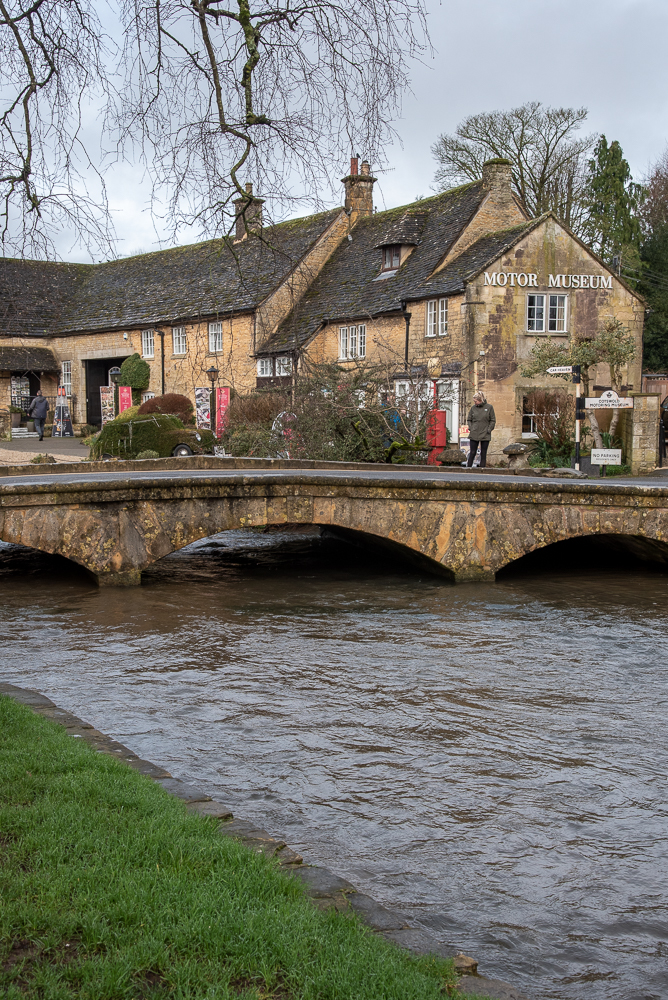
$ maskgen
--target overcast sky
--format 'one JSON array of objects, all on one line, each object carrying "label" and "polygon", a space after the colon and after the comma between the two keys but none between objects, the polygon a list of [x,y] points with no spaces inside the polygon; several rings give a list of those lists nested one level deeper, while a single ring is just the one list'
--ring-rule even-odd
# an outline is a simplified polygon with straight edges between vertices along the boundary
[{"label": "overcast sky", "polygon": [[[435,166],[430,147],[439,134],[452,131],[466,115],[484,111],[505,110],[535,99],[552,106],[586,106],[589,110],[589,131],[620,141],[635,178],[640,180],[668,144],[668,62],[665,53],[668,36],[668,0],[441,0],[429,0],[429,23],[434,55],[423,65],[414,65],[412,93],[405,96],[402,118],[394,124],[402,140],[388,151],[389,168],[375,186],[378,209],[394,207],[431,193]],[[142,186],[138,171],[125,164],[108,175],[107,182],[122,255],[155,249],[159,244],[147,209],[148,189]],[[194,233],[182,232],[182,242],[192,242]],[[68,259],[86,259],[81,253],[71,252]]]}]

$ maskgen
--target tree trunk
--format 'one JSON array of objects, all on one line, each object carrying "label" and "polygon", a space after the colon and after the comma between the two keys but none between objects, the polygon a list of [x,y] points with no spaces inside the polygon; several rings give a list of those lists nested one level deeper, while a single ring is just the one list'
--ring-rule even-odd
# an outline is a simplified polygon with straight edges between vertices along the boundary
[{"label": "tree trunk", "polygon": [[596,448],[602,448],[603,444],[601,434],[595,412],[591,410],[588,413],[588,418],[594,439]]},{"label": "tree trunk", "polygon": [[615,434],[619,421],[620,412],[618,408],[615,408],[613,411],[609,430],[610,440],[610,445],[612,448],[612,440]]}]

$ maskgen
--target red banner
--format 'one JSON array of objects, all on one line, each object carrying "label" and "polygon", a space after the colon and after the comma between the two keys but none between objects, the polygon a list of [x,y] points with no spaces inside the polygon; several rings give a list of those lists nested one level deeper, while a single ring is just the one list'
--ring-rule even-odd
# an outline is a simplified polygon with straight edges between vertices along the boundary
[{"label": "red banner", "polygon": [[217,437],[220,437],[224,431],[227,423],[227,413],[230,401],[230,391],[229,387],[217,387],[215,391],[216,397],[216,408],[215,431]]},{"label": "red banner", "polygon": [[119,386],[119,415],[132,406],[132,391],[131,387]]}]

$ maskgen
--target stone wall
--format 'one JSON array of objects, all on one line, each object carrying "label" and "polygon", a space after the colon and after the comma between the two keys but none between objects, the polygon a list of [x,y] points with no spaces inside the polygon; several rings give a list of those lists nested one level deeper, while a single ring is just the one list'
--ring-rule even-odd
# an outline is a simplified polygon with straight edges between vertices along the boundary
[{"label": "stone wall", "polygon": [[658,464],[659,423],[661,394],[633,392],[629,394],[634,398],[634,410],[620,410],[619,436],[622,440],[623,456],[625,463],[631,466],[632,475],[641,474],[652,471]]}]

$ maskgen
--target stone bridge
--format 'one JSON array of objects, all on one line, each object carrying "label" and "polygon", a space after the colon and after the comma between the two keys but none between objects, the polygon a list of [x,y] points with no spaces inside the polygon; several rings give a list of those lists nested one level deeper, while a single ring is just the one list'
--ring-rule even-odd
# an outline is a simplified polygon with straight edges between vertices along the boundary
[{"label": "stone bridge", "polygon": [[279,467],[282,463],[234,462],[203,469],[191,460],[171,460],[170,468],[126,462],[127,470],[108,472],[87,465],[85,473],[58,467],[58,471],[5,476],[0,482],[0,539],[66,557],[86,568],[101,586],[139,585],[141,574],[150,564],[196,540],[224,530],[264,525],[317,525],[397,550],[454,581],[489,581],[502,568],[533,550],[568,539],[585,536],[617,536],[654,561],[668,565],[668,487],[650,480],[623,483],[475,475],[422,468],[413,471],[398,467]]}]

